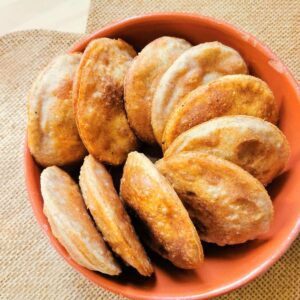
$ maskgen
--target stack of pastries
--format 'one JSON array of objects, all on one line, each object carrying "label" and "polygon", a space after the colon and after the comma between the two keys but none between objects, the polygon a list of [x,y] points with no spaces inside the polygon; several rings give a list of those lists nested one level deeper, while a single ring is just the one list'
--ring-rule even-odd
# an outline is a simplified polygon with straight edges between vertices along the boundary
[{"label": "stack of pastries", "polygon": [[[289,145],[286,138],[276,125],[279,117],[279,108],[267,83],[256,77],[249,75],[246,63],[237,51],[218,42],[208,42],[193,46],[186,39],[164,36],[149,43],[139,54],[127,43],[120,39],[101,38],[91,41],[82,53],[71,53],[58,56],[43,70],[34,82],[28,97],[28,146],[36,162],[44,168],[41,174],[41,191],[44,201],[44,212],[54,235],[77,263],[89,269],[112,275],[121,274],[123,264],[133,267],[143,276],[151,276],[154,270],[144,246],[148,247],[180,268],[187,269],[199,268],[204,259],[201,240],[223,246],[243,243],[256,238],[269,231],[273,215],[273,205],[265,187],[285,169],[290,153]],[[161,146],[163,157],[150,158],[136,150],[145,148],[142,144]],[[124,166],[120,186],[116,187],[106,165]],[[81,165],[79,178],[73,178],[64,170]]]}]

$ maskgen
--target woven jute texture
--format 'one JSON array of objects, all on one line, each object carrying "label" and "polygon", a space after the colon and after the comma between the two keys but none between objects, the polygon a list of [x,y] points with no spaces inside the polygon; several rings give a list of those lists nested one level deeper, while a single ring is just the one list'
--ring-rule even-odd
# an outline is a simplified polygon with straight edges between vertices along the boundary
[{"label": "woven jute texture", "polygon": [[[0,216],[0,299],[124,299],[94,285],[73,270],[53,249],[35,221],[26,193],[23,166],[23,147],[26,122],[26,93],[39,70],[47,64],[52,57],[65,51],[82,35],[40,30],[33,30],[9,34],[0,38],[0,145],[1,153],[0,176],[1,183]],[[232,23],[255,35],[273,49],[288,66],[296,78],[300,80],[300,2],[295,0],[244,0],[206,1],[208,0],[154,1],[134,0],[130,1],[112,0],[100,0],[91,2],[87,31],[91,32],[114,20],[135,15],[158,11],[186,11],[212,16]],[[298,238],[286,254],[264,275],[245,287],[219,298],[223,300],[244,299],[293,299],[300,299],[300,238]]]}]

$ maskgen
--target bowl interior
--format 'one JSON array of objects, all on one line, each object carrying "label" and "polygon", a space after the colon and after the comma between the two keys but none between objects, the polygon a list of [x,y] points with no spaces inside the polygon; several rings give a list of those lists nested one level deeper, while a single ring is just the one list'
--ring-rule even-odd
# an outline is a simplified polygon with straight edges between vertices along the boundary
[{"label": "bowl interior", "polygon": [[58,252],[78,271],[94,282],[106,288],[129,297],[139,299],[156,299],[180,297],[203,299],[209,296],[214,296],[224,293],[240,286],[263,272],[281,256],[295,238],[299,230],[300,210],[298,177],[300,179],[300,103],[299,89],[286,68],[272,53],[252,36],[236,29],[229,25],[205,17],[183,14],[159,14],[133,18],[115,23],[97,32],[75,46],[69,51],[82,51],[90,40],[99,37],[122,38],[139,50],[152,40],[160,36],[167,35],[182,37],[194,44],[217,40],[239,51],[248,64],[251,74],[259,77],[268,83],[281,107],[279,126],[286,136],[291,145],[292,153],[290,161],[284,174],[278,177],[268,188],[275,207],[275,216],[270,232],[254,241],[248,242],[242,245],[221,247],[205,244],[204,249],[206,258],[204,263],[198,270],[186,271],[175,268],[168,262],[151,253],[150,254],[155,267],[155,276],[145,279],[138,275],[134,270],[127,268],[119,278],[112,278],[86,269],[76,264],[52,235],[47,220],[42,211],[43,203],[40,191],[39,175],[40,171],[30,154],[26,145],[25,152],[25,162],[27,186],[35,215]]}]

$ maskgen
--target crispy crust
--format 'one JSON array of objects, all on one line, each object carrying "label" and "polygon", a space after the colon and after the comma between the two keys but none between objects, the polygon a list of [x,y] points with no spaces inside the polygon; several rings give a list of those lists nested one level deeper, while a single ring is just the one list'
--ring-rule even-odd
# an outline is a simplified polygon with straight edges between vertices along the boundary
[{"label": "crispy crust", "polygon": [[124,109],[123,96],[123,83],[124,77],[136,53],[132,47],[120,39],[116,40],[105,38],[101,38],[92,41],[85,50],[76,75],[75,85],[73,91],[73,100],[76,116],[76,120],[80,135],[86,147],[91,154],[99,160],[113,165],[117,165],[123,163],[128,153],[137,147],[137,139],[129,126]]},{"label": "crispy crust", "polygon": [[191,47],[191,44],[184,40],[178,38],[165,36],[154,40],[145,47],[135,58],[128,71],[125,78],[125,87],[124,91],[125,95],[125,106],[129,123],[131,127],[139,138],[145,142],[152,144],[156,143],[151,123],[151,106],[154,93],[161,77],[178,56]]},{"label": "crispy crust", "polygon": [[233,163],[215,156],[195,151],[193,152],[182,152],[162,159],[155,164],[162,174],[164,174],[171,183],[188,210],[193,221],[198,230],[201,239],[205,241],[215,243],[219,245],[236,244],[257,238],[259,235],[268,231],[273,217],[273,208],[271,200],[267,192],[261,183],[247,172]]},{"label": "crispy crust", "polygon": [[162,176],[148,158],[144,155],[137,152],[131,152],[128,156],[124,169],[120,190],[121,196],[129,207],[137,214],[147,230],[147,236],[146,241],[152,249],[171,261],[175,265],[180,268],[189,269],[196,268],[203,260],[203,254],[201,245],[195,229],[189,217],[187,212],[173,189],[166,179]]},{"label": "crispy crust", "polygon": [[110,175],[102,164],[98,162],[90,155],[85,158],[80,174],[80,185],[85,203],[92,215],[98,228],[101,232],[113,251],[119,255],[124,261],[138,270],[141,275],[149,276],[153,273],[153,269],[145,251],[138,238],[132,225],[129,217],[121,201],[116,192]]},{"label": "crispy crust", "polygon": [[75,73],[80,61],[81,55],[80,53],[61,55],[55,58],[40,74],[34,82],[28,97],[28,144],[30,151],[38,163],[43,166],[57,165],[61,166],[75,163],[81,160],[87,152],[79,136],[74,118],[71,92]]},{"label": "crispy crust", "polygon": [[180,135],[174,140],[164,154],[165,157],[170,156],[183,151],[204,151],[209,154],[213,154],[230,161],[238,165],[250,173],[265,185],[271,182],[273,178],[280,174],[284,168],[290,156],[290,148],[287,140],[283,133],[274,125],[261,119],[249,116],[237,115],[239,116],[228,116],[216,118],[191,128]]},{"label": "crispy crust", "polygon": [[175,106],[185,95],[199,86],[222,76],[229,74],[245,74],[248,72],[246,64],[238,52],[233,49],[218,42],[208,42],[192,47],[179,56],[162,77],[159,83],[154,96],[152,104],[151,120],[154,133],[157,140],[161,145],[162,142],[163,132],[170,114],[173,110]]},{"label": "crispy crust", "polygon": [[216,117],[227,115],[248,115],[261,118],[272,123],[276,124],[278,120],[279,110],[273,94],[267,84],[260,79],[249,75],[227,75],[208,84],[200,87],[190,93],[180,101],[171,114],[166,125],[163,137],[163,148],[166,150],[173,140],[183,132],[197,125]]},{"label": "crispy crust", "polygon": [[117,275],[122,271],[119,267],[93,223],[88,214],[78,187],[68,174],[57,167],[53,166],[45,169],[41,175],[41,189],[44,201],[44,212],[48,219],[52,231],[55,236],[65,248],[73,259],[79,264],[89,269],[112,275]]}]

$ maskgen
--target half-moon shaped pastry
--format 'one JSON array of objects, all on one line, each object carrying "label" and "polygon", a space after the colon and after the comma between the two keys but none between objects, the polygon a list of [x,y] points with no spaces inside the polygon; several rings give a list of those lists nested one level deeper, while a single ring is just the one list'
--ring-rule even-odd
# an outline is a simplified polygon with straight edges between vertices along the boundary
[{"label": "half-moon shaped pastry", "polygon": [[110,251],[106,246],[100,234],[94,225],[88,214],[78,187],[76,183],[71,178],[67,173],[57,167],[53,166],[45,169],[41,175],[41,190],[44,201],[44,212],[47,217],[53,234],[65,248],[72,258],[79,264],[89,269],[112,275],[117,275],[122,271],[114,259]]},{"label": "half-moon shaped pastry", "polygon": [[169,116],[177,103],[188,93],[196,88],[200,85],[205,84],[215,79],[228,74],[243,74],[248,72],[247,67],[243,59],[238,52],[233,49],[218,42],[208,42],[192,47],[179,56],[162,77],[158,85],[153,99],[151,120],[154,133],[157,140],[161,145],[164,128]]},{"label": "half-moon shaped pastry", "polygon": [[256,238],[261,234],[265,233],[269,230],[273,215],[273,208],[271,200],[267,192],[261,183],[255,178],[237,165],[216,156],[196,151],[178,153],[160,160],[156,164],[157,168],[170,181],[180,198],[184,203],[197,229],[202,240],[220,245],[233,244],[239,244]]},{"label": "half-moon shaped pastry", "polygon": [[146,236],[144,236],[145,240],[150,247],[155,251],[172,262],[175,266],[186,269],[190,269],[198,267],[203,260],[203,252],[197,232],[185,208],[172,187],[164,176],[162,176],[149,159],[144,155],[137,152],[132,152],[128,156],[125,166],[120,189],[121,197],[139,218],[145,228]]},{"label": "half-moon shaped pastry", "polygon": [[129,123],[131,127],[139,138],[145,142],[152,144],[156,143],[151,124],[151,106],[154,93],[161,77],[178,56],[191,47],[191,44],[183,39],[172,37],[164,36],[154,40],[145,47],[134,59],[125,78],[125,106]]},{"label": "half-moon shaped pastry", "polygon": [[110,175],[102,164],[89,155],[85,159],[80,174],[80,185],[86,205],[94,219],[97,226],[106,242],[110,245],[111,249],[123,259],[127,263],[137,269],[139,273],[145,276],[149,276],[153,273],[153,269],[145,251],[138,238],[132,225],[129,217],[123,205],[114,188],[112,179]]},{"label": "half-moon shaped pastry", "polygon": [[74,117],[72,101],[72,88],[74,75],[80,61],[81,54],[75,53],[73,54],[64,54],[57,57],[41,72],[35,81],[28,96],[28,145],[31,153],[39,164],[43,166],[59,165],[59,166],[72,164],[81,160],[87,152],[79,136]]},{"label": "half-moon shaped pastry", "polygon": [[266,83],[260,79],[249,75],[227,75],[208,84],[200,87],[194,90],[181,100],[171,114],[166,125],[163,138],[163,148],[166,150],[174,139],[183,132],[197,125],[216,117],[227,115],[248,115],[260,118],[275,124],[278,120],[278,107],[272,92]]},{"label": "half-moon shaped pastry", "polygon": [[286,138],[282,132],[273,124],[256,117],[240,115],[234,116],[226,116],[213,119],[193,127],[179,135],[165,152],[164,156],[170,156],[183,151],[205,151],[206,153],[215,155],[230,161],[238,165],[250,173],[265,185],[282,172],[290,155],[290,148]]},{"label": "half-moon shaped pastry", "polygon": [[123,85],[124,77],[136,53],[130,45],[119,39],[100,38],[90,42],[84,52],[77,73],[73,93],[73,98],[77,124],[80,136],[88,151],[100,161],[115,165],[120,164],[124,162],[128,153],[136,148],[137,144],[137,139],[130,128],[126,117],[123,100]]}]

